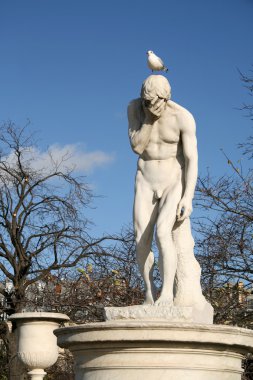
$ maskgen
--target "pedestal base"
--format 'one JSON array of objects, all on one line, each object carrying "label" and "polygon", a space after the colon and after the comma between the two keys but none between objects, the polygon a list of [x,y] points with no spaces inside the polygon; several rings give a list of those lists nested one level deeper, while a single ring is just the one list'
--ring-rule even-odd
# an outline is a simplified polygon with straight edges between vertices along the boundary
[{"label": "pedestal base", "polygon": [[122,307],[104,307],[104,316],[106,321],[135,320],[143,320],[166,321],[172,323],[190,323],[213,324],[213,308],[207,301],[197,307],[167,306],[145,305],[138,305]]},{"label": "pedestal base", "polygon": [[71,350],[75,359],[75,380],[82,380],[169,380],[240,380],[242,372],[241,361],[244,354],[248,352],[253,352],[253,331],[236,327],[212,325],[189,324],[147,321],[116,321],[112,322],[96,323],[59,329],[54,332],[58,338],[58,345]]},{"label": "pedestal base", "polygon": [[28,374],[31,380],[43,380],[46,375],[46,372],[42,369],[33,369],[32,371],[28,372]]}]

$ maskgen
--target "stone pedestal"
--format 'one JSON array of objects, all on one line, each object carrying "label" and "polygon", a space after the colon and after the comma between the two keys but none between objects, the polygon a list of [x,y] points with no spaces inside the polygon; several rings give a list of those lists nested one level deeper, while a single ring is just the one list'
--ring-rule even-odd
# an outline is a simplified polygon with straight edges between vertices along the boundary
[{"label": "stone pedestal", "polygon": [[193,307],[171,306],[142,305],[129,306],[123,307],[104,307],[104,316],[106,321],[119,320],[139,320],[143,321],[145,320],[166,321],[172,323],[177,322],[186,323],[190,323],[213,324],[213,308],[207,301],[201,304]]},{"label": "stone pedestal", "polygon": [[116,320],[64,328],[54,331],[58,338],[58,345],[71,350],[75,359],[75,380],[82,380],[187,380],[240,380],[242,372],[241,363],[244,353],[253,352],[253,331],[235,327],[215,325],[205,325],[190,323],[171,323],[167,321],[142,320]]}]

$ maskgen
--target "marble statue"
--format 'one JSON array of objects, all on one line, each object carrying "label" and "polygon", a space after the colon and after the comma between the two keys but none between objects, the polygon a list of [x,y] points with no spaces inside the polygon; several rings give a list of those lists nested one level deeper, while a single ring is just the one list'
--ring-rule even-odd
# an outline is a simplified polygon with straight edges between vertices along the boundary
[{"label": "marble statue", "polygon": [[[193,251],[194,243],[192,236],[189,217],[192,211],[192,203],[197,177],[197,168],[198,158],[195,121],[191,113],[178,104],[171,100],[171,88],[167,79],[161,75],[151,75],[143,83],[141,91],[141,97],[130,102],[128,109],[129,135],[131,146],[134,152],[139,155],[135,185],[134,216],[134,225],[136,244],[137,261],[145,286],[145,304],[153,304],[163,306],[194,306],[201,310],[207,303],[202,294],[200,283],[200,268]],[[162,280],[162,286],[160,297],[156,300],[156,291],[153,280],[154,258],[151,248],[154,232],[159,252],[159,268]]]},{"label": "marble statue", "polygon": [[[247,351],[253,353],[253,331],[231,326],[213,325],[213,308],[203,297],[200,282],[200,267],[194,256],[194,242],[192,236],[189,216],[192,210],[192,201],[197,178],[197,148],[194,118],[187,110],[170,100],[171,92],[169,83],[165,77],[160,75],[151,75],[144,81],[141,92],[141,97],[132,101],[128,108],[130,142],[134,152],[138,154],[134,208],[134,223],[137,251],[137,259],[146,289],[145,305],[127,305],[119,307],[104,307],[104,322],[80,324],[55,330],[59,346],[70,350],[74,357],[76,380],[110,380],[114,379],[129,380],[145,379],[174,380],[241,380],[242,368],[241,361]],[[160,296],[157,300],[153,278],[154,257],[151,248],[154,231],[159,251],[159,267],[163,282]]]}]

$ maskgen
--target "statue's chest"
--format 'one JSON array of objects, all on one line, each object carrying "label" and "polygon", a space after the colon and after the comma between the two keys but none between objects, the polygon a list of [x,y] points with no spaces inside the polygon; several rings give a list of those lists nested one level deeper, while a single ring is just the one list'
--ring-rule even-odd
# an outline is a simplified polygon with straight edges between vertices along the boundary
[{"label": "statue's chest", "polygon": [[180,132],[175,120],[173,118],[169,118],[164,120],[159,120],[155,122],[152,129],[151,138],[152,142],[158,142],[163,143],[161,142],[171,143],[175,143],[179,141],[180,136]]}]

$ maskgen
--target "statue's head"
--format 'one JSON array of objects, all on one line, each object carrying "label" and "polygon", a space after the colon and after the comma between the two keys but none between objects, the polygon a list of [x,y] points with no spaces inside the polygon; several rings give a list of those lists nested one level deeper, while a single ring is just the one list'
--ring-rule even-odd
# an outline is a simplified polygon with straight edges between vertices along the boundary
[{"label": "statue's head", "polygon": [[154,112],[155,104],[162,99],[166,102],[170,99],[171,95],[171,87],[168,81],[164,76],[160,75],[151,75],[143,82],[141,90],[141,97],[143,101],[145,106],[149,109],[149,111],[153,113],[157,116],[161,116],[160,115],[156,115],[156,112]]},{"label": "statue's head", "polygon": [[142,85],[141,94],[142,99],[151,100],[152,100],[157,97],[169,100],[171,96],[171,87],[167,79],[162,75],[150,75],[143,83]]}]

